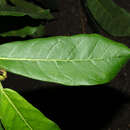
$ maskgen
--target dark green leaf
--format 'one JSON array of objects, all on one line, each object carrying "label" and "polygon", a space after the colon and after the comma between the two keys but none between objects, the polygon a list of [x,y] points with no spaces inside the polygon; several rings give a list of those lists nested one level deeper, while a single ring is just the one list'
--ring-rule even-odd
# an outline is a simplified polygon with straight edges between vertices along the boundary
[{"label": "dark green leaf", "polygon": [[42,8],[30,2],[29,2],[22,0],[11,0],[11,2],[16,6],[11,6],[7,4],[0,4],[0,15],[5,16],[23,16],[28,15],[33,18],[38,19],[48,19],[48,20],[53,18],[53,16],[51,15],[49,10],[45,10]]},{"label": "dark green leaf", "polygon": [[5,89],[1,88],[0,91],[0,112],[2,124],[3,124],[6,130],[60,130],[60,129],[55,123],[48,119],[38,110],[29,103],[22,97],[17,93],[14,91],[10,89]]},{"label": "dark green leaf", "polygon": [[110,34],[114,36],[130,36],[130,13],[129,13],[125,10],[122,8],[121,8],[117,5],[111,0],[83,0],[85,1],[85,5],[90,11],[100,26],[106,31]]},{"label": "dark green leaf", "polygon": [[84,34],[73,36],[61,36],[46,38],[35,39],[31,40],[14,42],[6,44],[0,46],[0,64],[1,68],[11,72],[32,78],[44,81],[55,82],[67,85],[93,85],[106,83],[113,79],[117,74],[120,70],[123,65],[127,62],[130,57],[130,49],[123,45],[119,43],[108,39],[102,36],[95,34],[89,34],[91,35]]},{"label": "dark green leaf", "polygon": [[5,37],[11,37],[12,36],[25,38],[27,36],[36,37],[40,37],[44,35],[45,33],[45,29],[43,25],[38,25],[40,26],[33,27],[27,26],[21,29],[17,30],[9,31],[10,32],[1,33],[0,36]]}]

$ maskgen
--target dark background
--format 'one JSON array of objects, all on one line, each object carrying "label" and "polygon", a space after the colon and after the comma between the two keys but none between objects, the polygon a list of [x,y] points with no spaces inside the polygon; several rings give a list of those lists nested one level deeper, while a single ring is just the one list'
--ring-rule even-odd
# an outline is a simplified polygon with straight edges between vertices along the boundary
[{"label": "dark background", "polygon": [[[62,130],[115,130],[130,130],[130,66],[130,62],[128,62],[114,80],[108,84],[97,86],[80,86],[76,87],[65,86],[57,84],[47,83],[39,81],[8,73],[8,78],[3,82],[4,86],[13,89],[17,91],[42,112],[49,118],[54,121],[60,126]],[[91,15],[84,9],[80,0],[56,0],[57,2],[53,7],[55,19],[48,22],[46,21],[40,21],[46,24],[46,36],[68,35],[72,35],[82,33],[98,33],[103,35],[114,40],[121,42],[130,47],[130,37],[113,37],[101,30],[100,31],[96,29],[96,25],[91,21]],[[0,17],[0,24],[1,28],[0,32],[6,31],[6,28],[2,28],[2,26],[6,27],[10,18],[9,29],[16,29],[25,25],[38,25],[39,21],[38,20],[34,20],[28,17],[19,17],[12,19],[12,17]],[[119,6],[124,8],[130,12],[130,0],[114,0]],[[5,38],[0,37],[0,42],[3,43],[10,41],[23,40],[18,38]],[[47,6],[50,7],[51,3]]]}]

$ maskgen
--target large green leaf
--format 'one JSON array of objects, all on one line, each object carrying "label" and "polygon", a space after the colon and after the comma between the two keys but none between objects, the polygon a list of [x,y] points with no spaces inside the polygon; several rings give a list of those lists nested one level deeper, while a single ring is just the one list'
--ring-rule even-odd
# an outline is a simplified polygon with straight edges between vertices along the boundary
[{"label": "large green leaf", "polygon": [[[0,15],[5,16],[23,16],[28,15],[33,18],[38,19],[52,19],[53,17],[50,13],[50,11],[48,10],[46,10],[30,2],[28,2],[24,0],[10,0],[13,5],[16,5],[14,6],[13,6],[6,4],[6,0],[3,0],[4,1],[0,3]],[[5,1],[5,3],[3,2]]]},{"label": "large green leaf", "polygon": [[0,114],[1,120],[3,125],[6,130],[60,130],[60,129],[55,123],[48,119],[38,110],[29,103],[22,97],[19,94],[14,91],[10,89],[6,89],[0,88]]},{"label": "large green leaf", "polygon": [[114,36],[130,36],[130,13],[129,13],[125,10],[122,8],[121,8],[117,5],[111,0],[83,0],[86,2],[84,2],[86,7],[89,8],[90,11],[98,23],[103,29],[109,33]]},{"label": "large green leaf", "polygon": [[127,62],[130,57],[130,50],[126,46],[114,41],[108,39],[102,36],[95,34],[80,34],[82,35],[70,36],[61,36],[46,38],[42,38],[24,41],[19,41],[5,44],[0,46],[0,67],[8,71],[35,79],[44,81],[55,82],[67,85],[93,85],[106,83],[113,79],[120,70],[123,65]]},{"label": "large green leaf", "polygon": [[40,26],[33,27],[27,26],[21,29],[11,31],[2,33],[0,33],[0,36],[5,37],[12,37],[12,36],[25,38],[26,36],[37,37],[43,36],[45,33],[45,29],[43,25],[38,25]]}]

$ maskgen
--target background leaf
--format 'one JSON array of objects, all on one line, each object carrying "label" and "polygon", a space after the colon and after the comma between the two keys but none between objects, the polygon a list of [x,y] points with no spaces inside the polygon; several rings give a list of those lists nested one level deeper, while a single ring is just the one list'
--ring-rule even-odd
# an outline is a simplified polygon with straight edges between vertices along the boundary
[{"label": "background leaf", "polygon": [[117,5],[111,0],[84,0],[85,7],[89,9],[93,16],[96,20],[99,25],[106,31],[110,34],[114,36],[130,36],[130,13],[128,13],[125,9],[121,8]]},{"label": "background leaf", "polygon": [[2,89],[1,87],[0,92],[0,111],[2,124],[3,124],[6,130],[60,130],[60,128],[54,123],[50,120],[45,117],[40,111],[35,108],[22,97],[17,93],[14,91],[10,89]]},{"label": "background leaf", "polygon": [[11,31],[2,33],[1,32],[0,36],[5,37],[11,37],[12,36],[25,38],[27,36],[36,37],[40,37],[44,35],[45,33],[45,29],[43,25],[38,25],[40,26],[33,27],[27,26],[21,29]]},{"label": "background leaf", "polygon": [[83,35],[70,36],[72,37],[63,36],[35,39],[31,40],[14,42],[6,44],[0,46],[0,67],[8,71],[18,74],[26,76],[32,78],[40,80],[45,81],[55,82],[67,85],[93,85],[106,83],[113,79],[120,70],[123,65],[127,62],[130,57],[130,49],[123,45],[117,42],[108,39],[96,34],[81,34]]},{"label": "background leaf", "polygon": [[53,18],[53,17],[48,9],[46,9],[46,10],[30,2],[28,2],[24,0],[20,1],[22,0],[10,0],[10,3],[11,1],[13,5],[14,5],[16,6],[12,6],[7,4],[1,4],[0,2],[0,15],[5,16],[23,16],[28,15],[33,18],[36,19],[45,19],[49,20]]}]

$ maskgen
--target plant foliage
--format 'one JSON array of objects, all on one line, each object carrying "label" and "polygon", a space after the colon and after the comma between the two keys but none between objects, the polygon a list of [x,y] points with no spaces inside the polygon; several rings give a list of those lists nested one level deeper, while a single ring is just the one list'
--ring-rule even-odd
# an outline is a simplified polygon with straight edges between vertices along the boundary
[{"label": "plant foliage", "polygon": [[89,9],[93,16],[96,20],[99,25],[106,31],[110,34],[114,36],[130,36],[130,13],[128,13],[125,9],[121,8],[117,5],[111,0],[84,0],[85,7]]},{"label": "plant foliage", "polygon": [[6,89],[2,88],[1,83],[0,85],[0,118],[5,129],[8,130],[60,130],[58,126],[53,122],[45,117],[40,111],[35,108],[22,97],[16,92],[10,89]]},{"label": "plant foliage", "polygon": [[67,85],[91,85],[102,84],[107,83],[115,77],[122,67],[128,60],[130,57],[130,49],[123,45],[119,43],[108,39],[102,36],[95,34],[81,34],[83,35],[69,36],[61,36],[35,39],[31,40],[14,42],[8,43],[0,46],[0,67],[8,71],[35,79],[46,81],[59,83]]},{"label": "plant foliage", "polygon": [[25,0],[10,0],[10,2],[15,6],[12,6],[8,4],[7,4],[6,0],[2,0],[0,3],[0,15],[5,16],[23,16],[27,15],[35,19],[45,19],[49,20],[53,18],[53,16],[51,15],[49,10],[46,10],[30,2],[28,2]]},{"label": "plant foliage", "polygon": [[40,37],[44,35],[45,33],[45,29],[43,25],[38,25],[40,26],[33,27],[27,26],[21,29],[11,31],[2,33],[1,32],[0,36],[5,37],[20,37],[25,38],[27,36],[36,37]]},{"label": "plant foliage", "polygon": [[[81,35],[69,36],[60,36],[45,38],[39,38],[31,40],[20,41],[7,43],[0,46],[0,81],[1,81],[8,77],[6,71],[21,75],[38,80],[58,83],[66,85],[71,85],[75,86],[80,85],[95,85],[107,83],[111,81],[117,74],[130,58],[130,49],[124,45],[120,43],[113,41],[102,36],[97,34],[79,34]],[[53,122],[46,117],[38,110],[34,107],[15,91],[7,88],[3,88],[0,82],[0,130],[60,130],[60,128]],[[85,6],[90,10],[94,17],[101,26],[105,30],[112,35],[117,36],[130,36],[130,27],[129,23],[130,19],[130,14],[123,9],[119,7],[110,0],[107,1],[103,0],[85,0]],[[35,19],[44,19],[49,20],[53,18],[49,10],[40,7],[32,2],[25,0],[0,0],[0,16],[25,16],[27,15]],[[26,36],[39,37],[44,34],[44,28],[43,24],[38,26],[34,27],[27,26],[21,29],[2,33],[1,32],[0,36],[5,37],[11,37],[15,36],[25,38]],[[50,1],[44,1],[52,8],[55,2]],[[39,2],[44,3],[42,0],[36,0]]]}]

